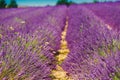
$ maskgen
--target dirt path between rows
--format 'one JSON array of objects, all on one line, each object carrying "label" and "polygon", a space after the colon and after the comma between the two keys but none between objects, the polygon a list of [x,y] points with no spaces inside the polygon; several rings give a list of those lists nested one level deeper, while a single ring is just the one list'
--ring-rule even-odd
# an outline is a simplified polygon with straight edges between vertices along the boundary
[{"label": "dirt path between rows", "polygon": [[58,51],[59,53],[60,54],[56,56],[57,64],[56,63],[56,68],[54,71],[53,69],[51,73],[53,77],[53,80],[72,80],[72,79],[69,75],[68,77],[66,70],[65,72],[61,66],[60,66],[62,62],[66,59],[68,54],[70,51],[68,48],[68,43],[67,45],[66,37],[68,25],[68,17],[66,17],[66,20],[65,27],[62,33],[61,34],[60,48]]}]

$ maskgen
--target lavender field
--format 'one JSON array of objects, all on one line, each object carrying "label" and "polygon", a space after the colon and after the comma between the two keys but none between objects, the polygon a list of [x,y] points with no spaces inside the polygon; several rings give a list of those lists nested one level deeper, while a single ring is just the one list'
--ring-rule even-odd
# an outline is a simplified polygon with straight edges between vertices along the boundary
[{"label": "lavender field", "polygon": [[120,80],[120,2],[109,2],[107,3],[86,4],[72,5],[68,7],[63,5],[59,6],[39,7],[17,8],[5,9],[0,9],[0,80]]}]

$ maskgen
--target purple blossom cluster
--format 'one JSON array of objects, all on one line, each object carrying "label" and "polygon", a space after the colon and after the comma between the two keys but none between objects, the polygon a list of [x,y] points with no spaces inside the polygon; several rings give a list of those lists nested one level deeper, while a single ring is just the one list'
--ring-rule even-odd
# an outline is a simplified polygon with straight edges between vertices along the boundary
[{"label": "purple blossom cluster", "polygon": [[[120,37],[118,33],[113,30],[108,29],[105,24],[100,21],[91,11],[83,6],[75,5],[71,6],[70,6],[68,11],[69,21],[68,20],[69,24],[67,35],[68,47],[69,45],[70,52],[66,60],[63,62],[62,67],[72,76],[74,80],[119,80],[120,78],[120,51],[119,53],[120,47]],[[74,10],[75,9],[77,10]]]}]

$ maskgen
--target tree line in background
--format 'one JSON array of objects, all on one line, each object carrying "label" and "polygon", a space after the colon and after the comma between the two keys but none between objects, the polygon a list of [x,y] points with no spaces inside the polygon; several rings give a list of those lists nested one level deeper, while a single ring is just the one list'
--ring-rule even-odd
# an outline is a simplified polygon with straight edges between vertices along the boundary
[{"label": "tree line in background", "polygon": [[[70,6],[72,4],[77,4],[73,2],[68,0],[58,0],[56,5],[65,5]],[[99,3],[99,0],[93,0],[93,3]],[[88,2],[84,2],[82,3],[86,3]],[[106,2],[106,0],[103,1]]]},{"label": "tree line in background", "polygon": [[[9,4],[6,3],[5,0],[0,0],[0,8],[17,8],[18,6],[16,2],[16,0],[11,0]],[[56,4],[57,5],[65,5],[70,6],[72,4],[77,4],[73,2],[68,0],[58,0]],[[93,0],[93,3],[98,3],[100,1],[98,0]],[[87,2],[82,2],[85,3]],[[106,0],[105,1],[106,3]]]},{"label": "tree line in background", "polygon": [[69,5],[74,4],[74,2],[66,0],[58,0],[56,5],[64,5],[71,6]]},{"label": "tree line in background", "polygon": [[17,8],[18,6],[16,2],[16,0],[11,0],[9,4],[7,4],[5,0],[0,0],[0,8]]}]

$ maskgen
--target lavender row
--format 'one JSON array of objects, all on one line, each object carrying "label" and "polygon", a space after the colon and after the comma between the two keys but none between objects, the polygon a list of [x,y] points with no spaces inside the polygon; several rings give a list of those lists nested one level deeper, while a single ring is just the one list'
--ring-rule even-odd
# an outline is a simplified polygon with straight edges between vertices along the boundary
[{"label": "lavender row", "polygon": [[96,17],[97,15],[102,21],[103,19],[103,23],[104,21],[108,26],[114,28],[112,29],[120,30],[119,28],[120,26],[119,20],[120,22],[120,16],[119,18],[120,14],[119,15],[120,11],[120,8],[119,7],[120,3],[118,2],[114,3],[101,3],[93,4],[83,5],[95,13]]},{"label": "lavender row", "polygon": [[[42,17],[44,13],[48,12],[48,9],[44,8],[47,10],[43,11],[43,9],[39,8],[41,9],[35,8],[34,7],[34,11],[31,7],[31,10],[20,13],[19,14],[17,13],[13,15],[6,18],[0,22],[1,25],[7,27],[5,28],[10,28],[11,27],[15,28],[15,30],[19,32],[19,31],[23,33],[23,30],[25,34],[26,33],[29,31],[25,31],[31,29],[33,27],[34,27],[33,25],[30,29],[29,25],[30,27],[30,23],[31,25],[32,23],[31,19],[32,20],[34,21],[36,17],[37,18],[40,14]],[[29,12],[29,16],[28,14]],[[51,11],[51,8],[50,9]]]},{"label": "lavender row", "polygon": [[[5,20],[0,23],[0,58],[1,65],[0,68],[0,79],[7,79],[26,80],[24,79],[33,80],[51,80],[50,75],[51,70],[54,68],[54,60],[55,62],[54,56],[51,52],[58,49],[59,45],[60,39],[60,35],[64,26],[64,23],[66,15],[66,7],[64,6],[60,6],[62,7],[56,7],[42,8],[37,8],[32,12],[29,13],[31,14],[25,13],[15,14],[15,15],[5,19]],[[62,12],[61,13],[61,14],[58,13]]]},{"label": "lavender row", "polygon": [[74,80],[115,80],[120,78],[119,73],[120,75],[119,67],[120,69],[120,38],[117,32],[115,32],[109,29],[102,23],[97,18],[93,13],[84,7],[74,5],[70,7],[68,13],[69,13],[68,18],[69,16],[69,25],[67,34],[67,38],[68,44],[70,51],[70,53],[65,61],[63,62],[62,67],[72,76]]},{"label": "lavender row", "polygon": [[6,18],[9,18],[11,16],[22,13],[25,13],[32,10],[33,9],[35,8],[30,9],[32,8],[19,8],[17,9],[1,9],[0,12],[0,21],[2,21]]},{"label": "lavender row", "polygon": [[106,3],[106,4],[115,8],[120,9],[120,2],[118,1],[119,2],[114,2]]},{"label": "lavender row", "polygon": [[[31,36],[27,35],[17,34],[18,35],[14,35],[13,34],[14,38],[8,39],[4,41],[2,41],[4,39],[8,36],[7,35],[3,36],[1,42],[0,47],[0,65],[1,63],[0,72],[0,79],[3,80],[13,79],[20,80],[26,80],[24,79],[33,80],[42,80],[40,79],[50,80],[50,79],[49,75],[52,68],[54,68],[54,64],[53,66],[52,63],[54,60],[53,55],[48,51],[45,50],[50,49],[47,45],[43,45],[42,40],[40,43],[40,41],[42,38],[42,36]],[[46,54],[48,55],[46,56],[44,54]],[[49,57],[47,57],[48,56],[49,54]]]},{"label": "lavender row", "polygon": [[[49,29],[54,30],[52,31],[56,30],[56,32],[61,33],[61,32],[64,27],[66,13],[66,9],[65,6],[60,6],[62,7],[51,7],[41,8],[43,9],[39,8],[35,8],[31,13],[30,11],[28,16],[28,13],[23,13],[17,14],[5,19],[0,23],[1,25],[10,28],[8,27],[12,27],[16,28],[17,31],[22,30],[19,32],[24,31],[26,32],[24,33],[30,32],[38,29],[35,28],[44,27],[49,27]],[[53,27],[55,28],[50,28],[49,26]],[[54,32],[54,35],[58,34]],[[57,15],[60,13],[61,13],[61,15]],[[55,9],[57,8],[58,10]],[[60,34],[59,35],[60,37]]]}]

